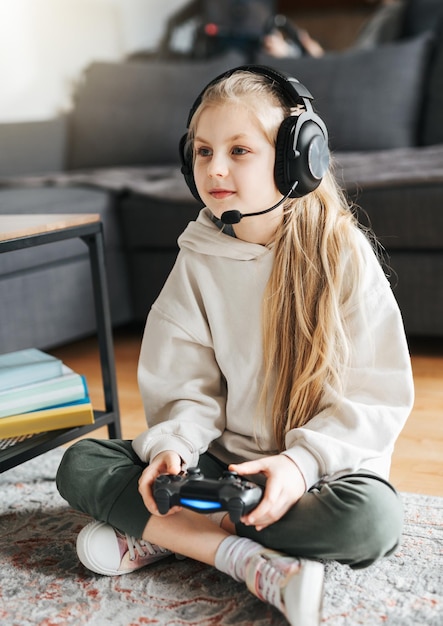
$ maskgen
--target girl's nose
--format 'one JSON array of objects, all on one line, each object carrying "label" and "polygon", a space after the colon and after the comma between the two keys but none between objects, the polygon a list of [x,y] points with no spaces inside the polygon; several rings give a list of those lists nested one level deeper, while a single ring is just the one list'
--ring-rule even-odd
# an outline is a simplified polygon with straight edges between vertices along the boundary
[{"label": "girl's nose", "polygon": [[218,153],[218,154],[214,152],[208,166],[208,173],[209,177],[225,177],[228,172],[228,166],[226,158],[223,154]]}]

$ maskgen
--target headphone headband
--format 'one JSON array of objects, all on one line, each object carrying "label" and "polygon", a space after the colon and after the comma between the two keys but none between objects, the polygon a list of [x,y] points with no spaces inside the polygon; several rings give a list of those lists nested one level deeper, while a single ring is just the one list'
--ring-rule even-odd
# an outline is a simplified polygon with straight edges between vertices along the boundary
[{"label": "headphone headband", "polygon": [[303,99],[306,109],[313,109],[309,101],[313,100],[313,96],[306,87],[295,78],[267,66],[259,65],[243,65],[231,69],[222,73],[208,83],[196,98],[190,110],[187,121],[187,129],[197,109],[200,105],[204,95],[209,88],[240,70],[264,76],[278,84],[282,93],[287,96],[291,103],[295,106],[300,98]]}]

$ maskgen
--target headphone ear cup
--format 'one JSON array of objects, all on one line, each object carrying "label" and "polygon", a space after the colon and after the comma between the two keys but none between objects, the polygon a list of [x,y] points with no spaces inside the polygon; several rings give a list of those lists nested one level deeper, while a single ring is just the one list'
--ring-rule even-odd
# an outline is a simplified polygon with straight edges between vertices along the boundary
[{"label": "headphone ear cup", "polygon": [[179,144],[179,151],[181,163],[181,171],[184,177],[186,183],[195,199],[202,204],[203,204],[197,189],[193,173],[193,168],[192,149],[189,144],[187,132],[181,137]]},{"label": "headphone ear cup", "polygon": [[289,150],[292,150],[293,139],[297,122],[297,118],[293,117],[287,117],[282,122],[278,131],[276,143],[275,154],[274,176],[276,185],[281,194],[285,196],[290,192],[291,188],[295,181],[291,184],[289,179],[287,166],[288,160]]},{"label": "headphone ear cup", "polygon": [[[275,181],[278,189],[284,196],[290,193],[290,197],[301,197],[315,190],[319,185],[329,166],[329,152],[327,138],[323,132],[321,119],[317,124],[315,115],[307,117],[298,118],[290,117],[284,119],[277,134],[275,169]],[[291,193],[291,189],[297,183],[295,188]]]}]

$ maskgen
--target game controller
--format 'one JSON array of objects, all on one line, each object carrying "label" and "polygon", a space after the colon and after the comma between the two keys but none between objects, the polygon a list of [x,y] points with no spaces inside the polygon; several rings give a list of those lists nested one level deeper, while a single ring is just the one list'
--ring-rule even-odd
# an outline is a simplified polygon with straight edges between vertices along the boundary
[{"label": "game controller", "polygon": [[181,506],[200,513],[210,513],[220,511],[227,511],[233,523],[239,522],[240,518],[255,508],[262,498],[263,492],[260,486],[245,479],[234,472],[225,471],[220,479],[206,479],[199,468],[189,468],[186,475],[174,475],[166,474],[158,476],[154,483],[153,495],[160,513],[165,514],[174,506]]}]

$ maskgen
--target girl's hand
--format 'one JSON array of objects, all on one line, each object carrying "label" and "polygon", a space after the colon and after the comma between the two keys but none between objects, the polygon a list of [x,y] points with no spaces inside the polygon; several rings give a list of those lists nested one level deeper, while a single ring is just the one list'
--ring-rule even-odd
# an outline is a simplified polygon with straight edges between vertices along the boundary
[{"label": "girl's hand", "polygon": [[266,486],[263,499],[257,507],[247,515],[241,518],[241,522],[249,526],[255,526],[258,532],[279,520],[300,498],[306,491],[305,481],[297,465],[286,455],[280,454],[261,459],[246,462],[236,465],[230,465],[229,469],[243,475],[263,474],[267,479]]},{"label": "girl's hand", "polygon": [[[161,474],[172,474],[176,475],[180,473],[182,460],[180,456],[175,451],[164,451],[156,456],[144,470],[140,477],[138,485],[138,489],[143,499],[144,504],[151,514],[160,515],[158,508],[153,496],[152,486],[156,478]],[[174,507],[165,515],[169,515],[181,510],[181,507]]]}]

